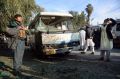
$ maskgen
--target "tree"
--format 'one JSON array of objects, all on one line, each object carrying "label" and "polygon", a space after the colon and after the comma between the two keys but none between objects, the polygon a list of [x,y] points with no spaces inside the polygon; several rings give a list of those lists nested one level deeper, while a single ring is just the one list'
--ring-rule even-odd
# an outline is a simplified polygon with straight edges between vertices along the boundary
[{"label": "tree", "polygon": [[90,23],[90,17],[93,11],[93,6],[90,4],[88,4],[86,9],[85,9],[87,13],[87,23],[91,24]]},{"label": "tree", "polygon": [[90,24],[90,17],[93,11],[93,6],[90,4],[88,4],[85,10],[86,10],[87,14],[87,17],[86,15],[83,10],[80,14],[78,12],[74,11],[69,11],[69,14],[70,12],[73,16],[73,18],[72,22],[74,29],[77,29],[81,27],[87,25],[85,24]]},{"label": "tree", "polygon": [[70,15],[71,13],[73,17],[72,22],[72,24],[74,29],[77,29],[78,23],[78,16],[79,16],[78,12],[74,11],[69,11]]},{"label": "tree", "polygon": [[82,27],[86,25],[86,13],[85,15],[84,11],[82,11],[78,18],[80,28],[81,27]]},{"label": "tree", "polygon": [[69,14],[70,12],[73,16],[72,23],[75,30],[76,30],[85,25],[86,23],[86,17],[84,11],[83,11],[79,14],[78,12],[74,11],[69,11]]},{"label": "tree", "polygon": [[0,25],[0,30],[3,30],[1,31],[5,30],[5,29],[8,24],[8,22],[10,19],[11,18],[16,14],[21,14],[24,18],[25,16],[25,22],[26,24],[30,16],[31,18],[32,14],[32,13],[36,13],[38,10],[39,8],[39,11],[43,10],[40,6],[36,5],[34,0],[0,0],[0,18],[1,16]]}]

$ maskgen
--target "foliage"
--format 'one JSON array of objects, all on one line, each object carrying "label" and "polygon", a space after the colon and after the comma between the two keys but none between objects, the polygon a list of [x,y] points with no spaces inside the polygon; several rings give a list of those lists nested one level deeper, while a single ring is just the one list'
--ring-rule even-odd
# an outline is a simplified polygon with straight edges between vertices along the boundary
[{"label": "foliage", "polygon": [[1,16],[0,25],[0,31],[4,31],[7,25],[8,25],[8,21],[16,14],[20,14],[24,17],[25,21],[26,24],[27,22],[30,16],[31,18],[32,14],[38,12],[36,11],[40,11],[44,9],[37,5],[36,4],[34,0],[0,0],[0,18]]},{"label": "foliage", "polygon": [[69,14],[70,12],[73,16],[72,22],[74,29],[77,29],[83,26],[85,26],[86,22],[86,17],[84,11],[83,11],[79,14],[78,12],[74,11],[70,11]]},{"label": "foliage", "polygon": [[86,16],[84,15],[86,15],[83,10],[79,16],[78,21],[79,19],[79,24],[81,27],[85,26],[86,22]]},{"label": "foliage", "polygon": [[69,11],[69,13],[73,15],[72,24],[73,24],[73,28],[76,29],[76,27],[78,24],[78,12],[74,11]]},{"label": "foliage", "polygon": [[88,4],[85,10],[86,10],[87,14],[87,23],[90,23],[90,17],[93,11],[93,6],[90,4]]},{"label": "foliage", "polygon": [[87,25],[85,24],[90,24],[90,17],[93,11],[93,6],[90,4],[88,4],[85,10],[86,10],[87,14],[87,17],[86,15],[83,10],[81,13],[79,13],[76,11],[69,11],[69,14],[70,12],[73,16],[73,18],[72,23],[75,30],[79,29],[81,27]]}]

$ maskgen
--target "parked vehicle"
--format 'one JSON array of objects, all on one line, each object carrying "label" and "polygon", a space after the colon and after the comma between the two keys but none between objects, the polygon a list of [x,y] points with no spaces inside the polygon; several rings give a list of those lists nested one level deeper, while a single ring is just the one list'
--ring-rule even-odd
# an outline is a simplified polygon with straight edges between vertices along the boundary
[{"label": "parked vehicle", "polygon": [[113,40],[114,46],[113,44],[114,48],[120,48],[120,19],[117,19],[116,22],[117,22],[116,29],[116,39]]},{"label": "parked vehicle", "polygon": [[38,55],[37,56],[59,55],[65,55],[69,54],[71,50],[73,47],[74,46],[79,45],[79,39],[78,34],[80,33],[74,32],[70,29],[69,30],[69,26],[72,26],[70,20],[71,20],[73,16],[72,15],[68,13],[54,12],[40,12],[33,20],[28,28],[32,30],[33,34],[32,34],[30,39],[33,40],[30,43],[32,42],[32,44],[30,44],[32,49],[33,49],[37,52],[34,52]]}]

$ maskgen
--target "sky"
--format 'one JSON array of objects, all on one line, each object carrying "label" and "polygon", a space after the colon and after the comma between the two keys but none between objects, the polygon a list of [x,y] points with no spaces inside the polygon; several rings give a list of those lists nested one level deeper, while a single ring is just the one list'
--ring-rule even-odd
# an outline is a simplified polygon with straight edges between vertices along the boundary
[{"label": "sky", "polygon": [[90,22],[94,25],[95,25],[99,23],[102,23],[105,18],[109,18],[120,19],[120,7],[119,3],[120,5],[120,0],[35,0],[37,4],[46,9],[45,10],[45,11],[56,12],[56,11],[59,12],[67,12],[72,10],[73,11],[78,11],[80,13],[83,11],[85,11],[86,5],[90,3],[91,4],[92,4],[94,9],[92,15],[91,14],[91,19],[94,19]]}]

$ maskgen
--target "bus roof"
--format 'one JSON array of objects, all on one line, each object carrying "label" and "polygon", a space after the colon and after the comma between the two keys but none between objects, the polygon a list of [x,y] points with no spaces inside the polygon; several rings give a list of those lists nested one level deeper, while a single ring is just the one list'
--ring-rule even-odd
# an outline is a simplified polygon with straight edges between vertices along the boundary
[{"label": "bus roof", "polygon": [[64,12],[40,12],[40,16],[54,16],[67,17],[73,17],[70,13]]}]

